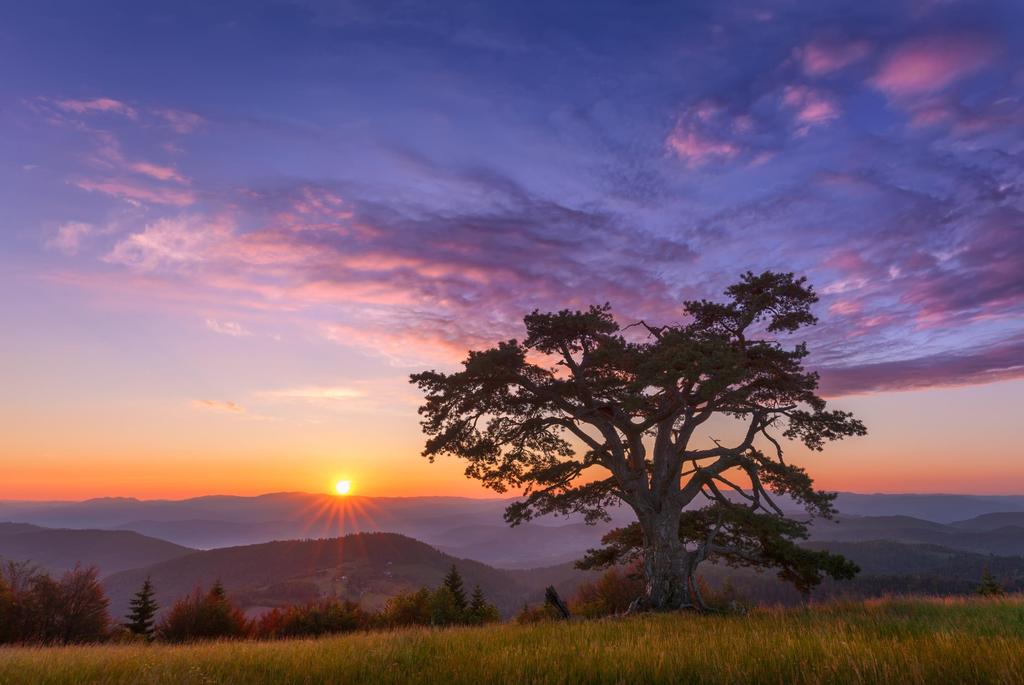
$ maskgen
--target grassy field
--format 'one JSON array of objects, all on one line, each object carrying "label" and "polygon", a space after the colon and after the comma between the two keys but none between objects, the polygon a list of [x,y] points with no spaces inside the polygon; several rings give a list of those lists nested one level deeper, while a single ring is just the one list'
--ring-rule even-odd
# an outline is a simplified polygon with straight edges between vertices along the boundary
[{"label": "grassy field", "polygon": [[416,629],[298,641],[213,643],[184,646],[105,646],[57,648],[0,648],[0,683],[66,684],[101,683],[332,683],[355,682],[410,683],[638,683],[1024,683],[1024,598],[1001,599],[891,600],[821,605],[803,609],[756,610],[747,616],[665,615],[571,623],[434,630]]}]

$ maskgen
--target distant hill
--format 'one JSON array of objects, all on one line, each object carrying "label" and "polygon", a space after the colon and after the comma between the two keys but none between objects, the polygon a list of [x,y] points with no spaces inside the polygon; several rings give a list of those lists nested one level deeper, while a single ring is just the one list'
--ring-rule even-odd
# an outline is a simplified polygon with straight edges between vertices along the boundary
[{"label": "distant hill", "polygon": [[[1000,556],[960,551],[934,545],[911,544],[888,541],[868,541],[863,542],[811,542],[808,546],[841,554],[854,561],[861,567],[861,572],[851,581],[826,581],[812,592],[811,597],[816,600],[835,598],[866,598],[893,595],[970,595],[974,593],[987,567],[1008,592],[1024,592],[1024,556]],[[761,572],[704,564],[699,572],[708,584],[715,588],[731,586],[739,595],[755,601],[771,604],[798,604],[805,600],[791,586],[778,580],[774,571]]]},{"label": "distant hill", "polygon": [[42,527],[25,523],[0,522],[0,536],[12,535],[17,534],[42,530],[44,530]]},{"label": "distant hill", "polygon": [[990,531],[1008,527],[1019,527],[1024,528],[1024,512],[999,512],[985,514],[969,519],[961,521],[957,521],[950,524],[952,527],[963,530],[976,531]]},{"label": "distant hill", "polygon": [[[580,557],[586,549],[597,545],[605,527],[586,527],[578,517],[543,517],[529,526],[512,529],[504,522],[503,514],[511,499],[478,499],[454,497],[338,497],[330,495],[298,493],[277,493],[253,497],[213,496],[174,501],[105,498],[74,502],[38,503],[0,502],[0,517],[46,526],[104,528],[135,531],[186,546],[206,549],[292,539],[338,537],[357,532],[394,532],[416,538],[458,556],[469,557],[490,563],[525,568],[556,564]],[[632,519],[632,514],[624,509],[612,512],[620,526]]]},{"label": "distant hill", "polygon": [[942,523],[950,523],[991,513],[1004,512],[1024,512],[1024,495],[1002,496],[945,494],[868,494],[839,492],[835,504],[839,511],[847,515],[870,516],[891,516],[902,515]]},{"label": "distant hill", "polygon": [[949,549],[1006,556],[1024,554],[1024,525],[1006,525],[1010,523],[1024,524],[1024,513],[988,514],[952,524],[942,524],[906,516],[889,516],[863,517],[841,516],[834,520],[816,520],[810,529],[812,541],[857,542],[884,541],[941,546]]},{"label": "distant hill", "polygon": [[[401,591],[437,586],[454,562],[470,588],[478,583],[491,601],[507,615],[520,607],[524,601],[539,601],[543,596],[543,587],[556,577],[541,570],[512,574],[475,561],[454,558],[410,537],[387,533],[363,533],[332,539],[292,540],[203,551],[110,576],[104,581],[115,616],[127,610],[127,602],[146,577],[150,577],[156,589],[158,602],[164,607],[199,586],[207,587],[220,579],[231,596],[249,611],[326,597],[356,600],[371,608],[378,608],[390,597]],[[558,580],[564,581],[560,571]]]},{"label": "distant hill", "polygon": [[85,566],[96,566],[103,575],[160,562],[194,552],[193,549],[130,531],[50,529],[25,524],[0,523],[0,558],[17,561],[31,561],[41,568],[54,573],[60,573],[79,563]]}]

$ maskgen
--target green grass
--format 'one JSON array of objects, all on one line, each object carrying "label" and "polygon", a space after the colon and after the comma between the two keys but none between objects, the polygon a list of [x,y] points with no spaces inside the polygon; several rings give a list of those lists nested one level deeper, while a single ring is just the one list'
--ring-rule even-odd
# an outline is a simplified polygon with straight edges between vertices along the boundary
[{"label": "green grass", "polygon": [[801,609],[757,610],[746,616],[661,615],[583,622],[436,630],[418,629],[342,636],[315,640],[267,642],[225,642],[178,646],[115,646],[0,649],[0,683],[76,684],[89,683],[335,683],[352,682],[473,684],[502,683],[1024,683],[1024,598],[1003,599],[891,600],[821,605]]}]

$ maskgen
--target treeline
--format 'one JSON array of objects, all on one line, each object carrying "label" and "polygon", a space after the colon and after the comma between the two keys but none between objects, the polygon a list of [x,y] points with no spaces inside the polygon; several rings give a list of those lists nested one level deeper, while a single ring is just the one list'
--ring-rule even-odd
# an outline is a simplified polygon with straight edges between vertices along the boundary
[{"label": "treeline", "polygon": [[65,644],[101,641],[109,637],[108,601],[98,579],[97,569],[77,566],[55,579],[48,574],[39,572],[29,563],[6,562],[0,569],[0,644],[9,643]]},{"label": "treeline", "polygon": [[214,639],[269,639],[311,636],[409,626],[482,625],[500,620],[499,610],[487,600],[479,585],[467,595],[463,580],[454,564],[437,589],[424,588],[392,597],[380,612],[367,611],[356,602],[328,599],[271,610],[250,620],[230,598],[219,581],[207,590],[200,588],[174,602],[159,620],[154,585],[147,579],[131,601],[130,611],[122,623],[110,619],[109,604],[94,568],[75,567],[57,579],[27,563],[8,562],[0,568],[0,643],[41,644],[67,644],[113,641],[143,641],[186,642]]}]

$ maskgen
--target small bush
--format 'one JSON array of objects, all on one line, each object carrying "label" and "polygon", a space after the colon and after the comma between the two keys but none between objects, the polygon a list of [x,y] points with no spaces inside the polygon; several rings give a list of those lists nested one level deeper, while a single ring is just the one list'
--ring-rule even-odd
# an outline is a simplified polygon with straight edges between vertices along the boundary
[{"label": "small bush", "polygon": [[426,588],[422,588],[417,591],[399,594],[389,599],[380,615],[381,624],[390,627],[398,627],[416,625],[429,625],[432,617],[432,593]]},{"label": "small bush", "polygon": [[584,617],[593,618],[623,613],[627,610],[632,602],[644,593],[644,583],[642,577],[633,569],[610,568],[598,580],[581,585],[570,603],[572,612]]},{"label": "small bush", "polygon": [[198,587],[193,594],[178,600],[170,609],[157,628],[157,633],[160,638],[169,642],[187,642],[211,639],[244,637],[248,632],[248,624],[243,614],[227,597],[223,587],[219,581],[205,594]]},{"label": "small bush", "polygon": [[371,628],[374,618],[357,604],[349,601],[342,602],[326,600],[282,609],[276,609],[263,615],[257,622],[253,631],[255,637],[263,638],[318,636],[327,634],[342,633]]}]

